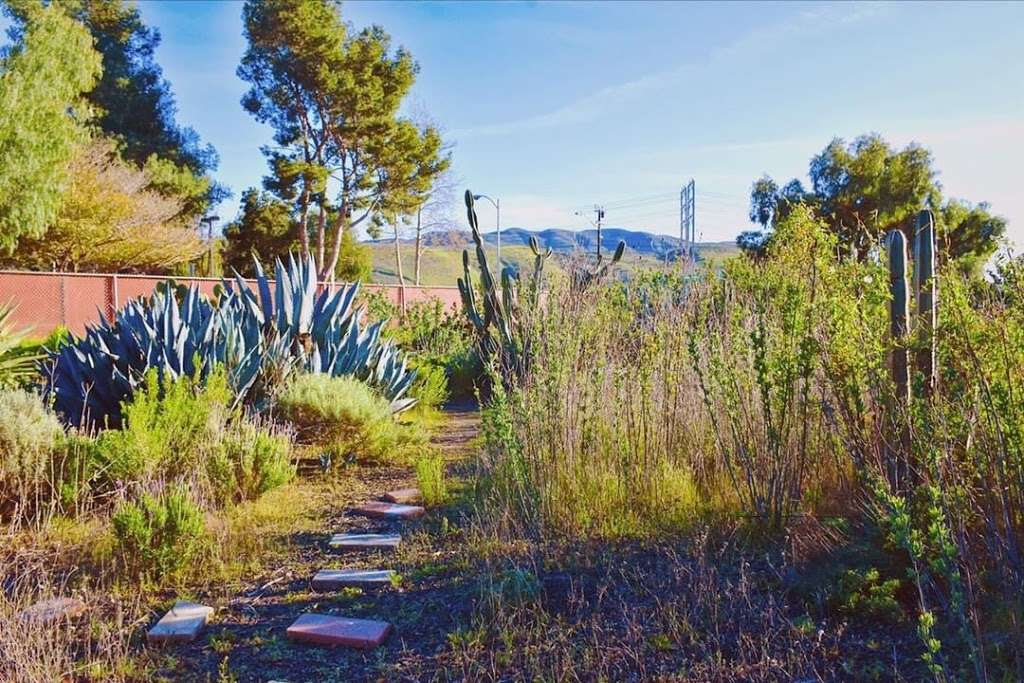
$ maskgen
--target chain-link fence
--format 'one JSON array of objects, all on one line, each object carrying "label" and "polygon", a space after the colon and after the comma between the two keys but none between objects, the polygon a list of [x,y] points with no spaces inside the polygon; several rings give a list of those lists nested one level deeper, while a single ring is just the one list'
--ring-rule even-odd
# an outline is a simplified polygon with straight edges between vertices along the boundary
[{"label": "chain-link fence", "polygon": [[[102,316],[112,320],[115,310],[130,299],[150,295],[159,283],[166,281],[166,277],[139,275],[57,273],[18,271],[0,271],[0,303],[11,303],[16,306],[11,318],[16,329],[30,328],[32,337],[43,337],[58,326],[64,326],[76,334],[83,334],[86,324],[96,321]],[[401,308],[407,304],[437,298],[447,307],[459,306],[459,293],[456,287],[423,287],[391,285],[362,285],[363,291],[383,291],[390,301]],[[175,278],[175,282],[186,285],[196,284],[204,294],[211,295],[215,286],[222,281],[214,278]],[[255,290],[255,281],[250,280],[246,283]]]}]

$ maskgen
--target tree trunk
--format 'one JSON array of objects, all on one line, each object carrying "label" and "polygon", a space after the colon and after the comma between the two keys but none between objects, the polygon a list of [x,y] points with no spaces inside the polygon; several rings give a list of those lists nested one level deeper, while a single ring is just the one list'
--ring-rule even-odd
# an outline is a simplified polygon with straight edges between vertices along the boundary
[{"label": "tree trunk", "polygon": [[309,201],[309,188],[307,183],[304,188],[302,193],[299,225],[299,237],[301,254],[304,259],[308,257],[309,253],[308,219]]},{"label": "tree trunk", "polygon": [[[315,262],[320,271],[320,279],[325,280],[328,274],[334,271],[334,264],[332,263],[329,269],[325,268],[324,259],[325,249],[326,217],[325,202],[322,196],[319,202],[319,213],[317,227],[317,252]],[[343,226],[341,217],[339,217],[338,225],[339,233]],[[337,258],[335,255],[335,263]]]},{"label": "tree trunk", "polygon": [[[333,237],[330,256],[324,261],[324,251],[320,251],[321,274],[320,276],[323,281],[335,270],[340,254],[341,241],[344,231],[351,228],[348,224],[347,208],[344,201],[339,208],[339,215],[336,224],[336,230]],[[319,231],[321,235],[325,232],[324,228],[320,226]]]},{"label": "tree trunk", "polygon": [[405,284],[402,265],[398,224],[397,219],[394,224],[394,240],[396,263],[396,272],[399,284],[400,300],[400,312],[403,317],[405,313]]},{"label": "tree trunk", "polygon": [[416,235],[415,246],[415,264],[414,281],[416,287],[420,286],[421,272],[421,224],[421,209],[417,211]]}]

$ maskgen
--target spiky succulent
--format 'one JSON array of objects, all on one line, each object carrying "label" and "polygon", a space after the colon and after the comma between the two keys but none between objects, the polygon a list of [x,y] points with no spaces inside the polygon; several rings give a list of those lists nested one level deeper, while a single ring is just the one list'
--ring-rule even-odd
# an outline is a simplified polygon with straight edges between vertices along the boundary
[{"label": "spiky succulent", "polygon": [[113,323],[101,320],[44,361],[47,389],[56,409],[70,425],[117,426],[121,420],[121,403],[132,396],[148,369],[156,368],[160,377],[205,376],[215,364],[224,364],[237,400],[258,408],[265,405],[273,386],[297,370],[338,375],[353,375],[379,389],[391,401],[394,412],[409,408],[416,400],[403,397],[415,377],[392,342],[381,340],[382,321],[361,329],[361,311],[354,304],[359,285],[343,286],[333,293],[318,285],[313,258],[297,259],[290,255],[286,264],[278,260],[273,285],[257,263],[257,297],[237,274],[233,283],[225,281],[214,304],[194,287],[161,286],[151,297],[132,300],[117,312]]}]

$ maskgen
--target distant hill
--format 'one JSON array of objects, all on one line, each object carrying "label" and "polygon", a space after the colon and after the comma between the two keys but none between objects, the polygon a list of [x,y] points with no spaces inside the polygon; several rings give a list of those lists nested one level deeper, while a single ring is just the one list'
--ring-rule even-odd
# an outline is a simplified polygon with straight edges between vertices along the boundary
[{"label": "distant hill", "polygon": [[[557,253],[567,254],[579,251],[592,253],[596,251],[597,235],[596,229],[577,231],[553,228],[538,230],[529,230],[521,228],[508,228],[501,231],[502,246],[528,245],[531,236],[535,236],[543,249],[549,247]],[[661,260],[679,250],[680,240],[674,236],[610,227],[602,229],[602,250],[610,252],[616,248],[620,240],[624,241],[629,249],[639,255],[656,257]],[[424,246],[463,247],[471,242],[470,233],[466,231],[428,232],[423,237]],[[715,251],[736,250],[735,243],[731,241],[699,243],[697,247]],[[497,234],[493,232],[484,233],[484,241],[490,244],[497,244]],[[392,240],[375,240],[375,244],[390,244]],[[403,243],[413,244],[415,240],[407,239]]]},{"label": "distant hill", "polygon": [[[595,229],[579,231],[552,228],[534,231],[518,228],[502,229],[501,235],[503,264],[532,268],[532,254],[528,247],[530,236],[536,236],[542,249],[550,247],[562,261],[572,254],[592,254],[596,252],[597,233]],[[678,252],[680,240],[676,237],[618,228],[602,228],[602,250],[610,256],[621,240],[626,242],[627,248],[621,266],[627,270],[657,266],[669,260]],[[468,231],[427,232],[423,237],[424,250],[421,285],[453,285],[462,272],[461,251],[473,242]],[[373,249],[374,265],[372,281],[382,283],[397,283],[393,244],[392,240],[375,240],[369,242]],[[715,262],[734,256],[739,251],[733,241],[698,243],[696,248],[702,259]],[[414,239],[403,239],[402,244],[403,270],[407,283],[412,283],[414,267]],[[488,253],[493,258],[497,237],[496,232],[484,233]],[[559,263],[552,263],[551,267],[559,267]]]}]

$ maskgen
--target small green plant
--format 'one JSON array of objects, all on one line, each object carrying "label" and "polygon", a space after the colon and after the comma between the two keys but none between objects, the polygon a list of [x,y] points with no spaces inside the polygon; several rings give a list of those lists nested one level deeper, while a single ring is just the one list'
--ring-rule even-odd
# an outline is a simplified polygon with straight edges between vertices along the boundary
[{"label": "small green plant", "polygon": [[445,367],[428,362],[421,363],[414,361],[411,366],[416,370],[417,374],[409,392],[411,397],[416,398],[419,405],[434,409],[441,407],[448,398],[448,377]]},{"label": "small green plant", "polygon": [[99,472],[98,468],[100,459],[96,440],[88,436],[70,432],[64,437],[55,454],[51,468],[51,484],[62,511],[66,513],[79,511],[88,504],[94,480]]},{"label": "small green plant", "polygon": [[222,505],[255,499],[264,493],[288,482],[294,475],[295,469],[291,462],[291,443],[287,436],[273,432],[269,428],[246,421],[241,421],[227,428],[218,447],[214,449],[206,464],[207,472],[216,498]]},{"label": "small green plant", "polygon": [[416,462],[415,471],[417,481],[424,503],[431,506],[443,504],[447,498],[447,487],[445,471],[445,462],[443,457],[437,454],[429,454],[423,456]]},{"label": "small green plant", "polygon": [[535,573],[526,569],[515,568],[505,570],[492,577],[482,585],[484,600],[493,610],[502,605],[508,605],[519,606],[534,602],[539,598],[541,588],[540,583]]},{"label": "small green plant", "polygon": [[658,652],[667,652],[673,650],[673,644],[671,639],[667,634],[661,633],[650,635],[649,639],[649,643],[654,650]]},{"label": "small green plant", "polygon": [[0,387],[10,388],[27,384],[36,376],[36,365],[41,356],[38,351],[23,343],[26,335],[25,331],[15,331],[13,323],[11,319],[16,307],[11,304],[0,304]]},{"label": "small green plant", "polygon": [[156,495],[144,493],[135,501],[124,502],[115,511],[112,520],[116,540],[123,565],[132,576],[149,578],[157,581],[174,576],[188,567],[200,550],[204,533],[204,520],[202,512],[182,485]]},{"label": "small green plant", "polygon": [[53,456],[63,437],[63,429],[57,417],[45,407],[39,396],[31,392],[15,390],[0,390],[0,514],[17,506],[23,513],[27,509],[35,509],[48,498],[51,485],[51,469]]},{"label": "small green plant", "polygon": [[375,461],[392,460],[402,455],[416,439],[416,427],[406,427],[396,422],[388,401],[376,393],[364,383],[349,377],[333,377],[317,374],[300,374],[287,384],[278,397],[277,406],[280,415],[294,426],[299,442],[326,447],[331,456],[331,462],[338,464],[353,459]]},{"label": "small green plant", "polygon": [[896,597],[900,587],[900,579],[893,578],[882,580],[878,569],[873,567],[865,570],[847,570],[840,576],[833,604],[841,614],[873,621],[884,621],[890,623],[897,623],[903,619],[903,610]]}]

